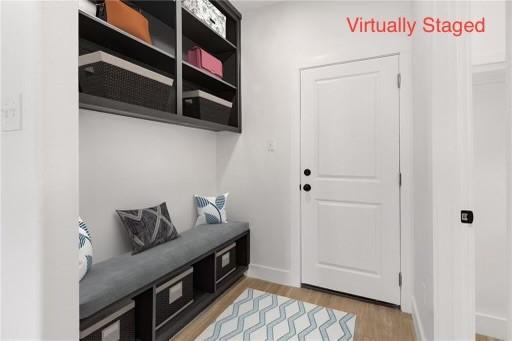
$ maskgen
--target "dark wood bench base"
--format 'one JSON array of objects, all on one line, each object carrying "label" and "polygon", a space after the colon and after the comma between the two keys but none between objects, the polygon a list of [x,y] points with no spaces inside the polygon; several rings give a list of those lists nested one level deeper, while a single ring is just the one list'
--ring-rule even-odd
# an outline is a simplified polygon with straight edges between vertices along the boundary
[{"label": "dark wood bench base", "polygon": [[[134,305],[132,313],[135,319],[135,331],[128,334],[121,329],[118,334],[129,335],[132,340],[121,339],[124,341],[155,341],[166,340],[175,335],[214,301],[220,295],[241,278],[248,269],[250,261],[250,235],[248,231],[228,241],[180,268],[164,276],[153,283],[142,292],[138,292],[113,304],[90,317],[80,321],[80,330],[90,332],[94,329],[94,335],[99,335],[101,340],[102,330],[106,330],[105,338],[116,334],[115,327],[117,319],[121,318],[117,312],[125,310],[126,305]],[[86,335],[82,333],[81,340],[88,340]],[[128,324],[117,323],[120,327]]]}]

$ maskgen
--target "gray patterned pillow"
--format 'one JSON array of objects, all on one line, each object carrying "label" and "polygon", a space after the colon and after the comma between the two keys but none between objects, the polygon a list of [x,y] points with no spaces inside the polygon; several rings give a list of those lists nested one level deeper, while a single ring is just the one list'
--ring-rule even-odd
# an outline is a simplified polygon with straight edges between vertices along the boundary
[{"label": "gray patterned pillow", "polygon": [[170,218],[165,202],[158,206],[148,208],[131,210],[118,210],[116,211],[121,219],[128,233],[132,243],[133,255],[178,237],[178,233]]}]

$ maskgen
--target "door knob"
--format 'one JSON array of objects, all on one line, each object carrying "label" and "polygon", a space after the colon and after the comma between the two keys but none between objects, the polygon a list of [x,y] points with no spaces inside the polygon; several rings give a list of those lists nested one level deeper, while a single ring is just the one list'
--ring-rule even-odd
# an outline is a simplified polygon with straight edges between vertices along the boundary
[{"label": "door knob", "polygon": [[305,184],[303,187],[304,191],[309,192],[311,190],[311,186],[309,184]]},{"label": "door knob", "polygon": [[310,176],[311,174],[311,170],[306,168],[304,171],[304,175],[306,176]]}]

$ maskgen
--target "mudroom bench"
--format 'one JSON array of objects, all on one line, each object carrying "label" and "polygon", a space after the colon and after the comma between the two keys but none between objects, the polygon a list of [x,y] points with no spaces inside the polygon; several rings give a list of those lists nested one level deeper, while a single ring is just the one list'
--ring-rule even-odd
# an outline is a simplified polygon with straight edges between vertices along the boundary
[{"label": "mudroom bench", "polygon": [[178,332],[246,272],[250,261],[250,235],[248,223],[231,223],[198,226],[185,231],[176,239],[135,255],[129,254],[122,255],[94,265],[92,269],[80,283],[80,339],[90,341],[128,341],[137,340],[146,341],[167,340]]}]

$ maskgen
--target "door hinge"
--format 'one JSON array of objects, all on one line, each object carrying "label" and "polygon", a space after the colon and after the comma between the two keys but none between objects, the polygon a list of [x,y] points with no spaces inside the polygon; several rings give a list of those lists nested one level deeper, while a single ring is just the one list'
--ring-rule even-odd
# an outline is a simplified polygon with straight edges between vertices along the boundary
[{"label": "door hinge", "polygon": [[401,73],[398,73],[397,76],[397,86],[400,90],[401,86]]},{"label": "door hinge", "polygon": [[398,277],[399,287],[402,287],[402,274],[403,273],[399,272]]},{"label": "door hinge", "polygon": [[299,185],[299,191],[303,190],[302,189],[302,185],[300,183]]},{"label": "door hinge", "polygon": [[399,180],[398,180],[400,188],[402,185],[402,173],[399,173]]}]

